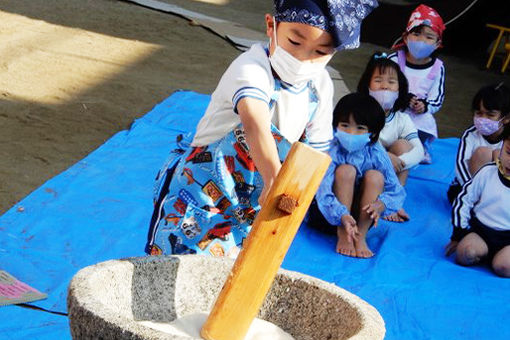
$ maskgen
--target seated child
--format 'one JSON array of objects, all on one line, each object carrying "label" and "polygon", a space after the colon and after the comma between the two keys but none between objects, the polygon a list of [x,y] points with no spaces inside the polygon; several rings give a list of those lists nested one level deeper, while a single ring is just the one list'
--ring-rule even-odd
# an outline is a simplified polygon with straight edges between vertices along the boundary
[{"label": "seated child", "polygon": [[436,57],[434,51],[441,46],[442,36],[445,26],[439,14],[432,8],[421,4],[411,13],[406,30],[403,34],[402,42],[392,47],[398,51],[390,55],[391,59],[399,64],[409,83],[409,91],[412,95],[406,111],[410,116],[418,130],[419,137],[425,148],[425,154],[422,163],[431,163],[431,158],[428,150],[429,146],[438,135],[437,126],[434,115],[441,108],[444,99],[445,71],[442,61]]},{"label": "seated child", "polygon": [[[395,62],[387,58],[385,53],[376,53],[370,59],[358,84],[358,92],[369,94],[377,100],[385,112],[385,124],[379,135],[379,141],[387,151],[401,185],[405,186],[409,170],[420,162],[425,154],[415,126],[408,115],[403,112],[407,107],[408,99],[408,83],[406,77]],[[401,222],[408,220],[409,216],[403,208],[385,217],[386,220]]]},{"label": "seated child", "polygon": [[368,229],[372,226],[376,226],[380,215],[395,212],[400,209],[405,198],[405,191],[399,182],[387,153],[381,145],[377,142],[380,132],[384,126],[384,112],[376,100],[367,94],[357,93],[351,93],[340,99],[333,112],[334,141],[329,152],[332,158],[332,162],[317,192],[315,203],[311,208],[309,218],[310,225],[323,229],[336,230],[338,239],[336,247],[336,251],[342,254],[355,257],[368,258],[374,255],[366,243],[366,236]]},{"label": "seated child", "polygon": [[462,186],[462,190],[454,202],[452,217],[453,231],[450,242],[446,247],[446,254],[449,255],[456,251],[456,260],[460,265],[468,266],[476,264],[486,257],[491,262],[491,266],[497,275],[504,277],[510,277],[510,211],[509,207],[510,197],[510,124],[507,124],[502,135],[503,144],[496,162],[489,163],[482,166],[476,174]]},{"label": "seated child", "polygon": [[[375,0],[356,0],[347,2],[339,0],[290,0],[275,2],[275,17],[266,14],[266,33],[270,40],[269,44],[256,44],[233,61],[222,77],[200,122],[190,147],[179,148],[157,177],[154,207],[146,248],[147,254],[206,254],[218,256],[236,256],[267,193],[276,177],[292,143],[301,140],[320,150],[328,150],[332,135],[333,83],[325,68],[335,51],[358,46],[361,20],[378,4]],[[349,25],[342,24],[344,17],[349,18]]]},{"label": "seated child", "polygon": [[510,89],[501,83],[497,85],[486,86],[482,88],[477,92],[472,101],[473,121],[473,125],[464,132],[461,138],[457,153],[455,167],[456,175],[448,191],[448,201],[452,203],[466,182],[486,163],[495,161],[498,157],[501,146],[500,136],[503,131],[503,121],[508,115],[510,111]]}]

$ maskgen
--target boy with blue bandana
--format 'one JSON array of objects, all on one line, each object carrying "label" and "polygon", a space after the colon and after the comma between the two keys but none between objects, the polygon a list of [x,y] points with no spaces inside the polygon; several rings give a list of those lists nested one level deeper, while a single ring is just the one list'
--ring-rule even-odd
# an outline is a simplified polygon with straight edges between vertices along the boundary
[{"label": "boy with blue bandana", "polygon": [[360,23],[378,3],[374,0],[275,0],[275,16],[265,16],[269,44],[256,44],[236,59],[225,72],[212,96],[210,104],[200,122],[190,147],[179,150],[157,176],[155,204],[146,247],[147,254],[206,254],[218,256],[236,256],[267,193],[276,177],[292,143],[296,141],[307,141],[312,147],[326,151],[332,138],[331,120],[332,114],[333,86],[325,67],[336,51],[359,46]]}]

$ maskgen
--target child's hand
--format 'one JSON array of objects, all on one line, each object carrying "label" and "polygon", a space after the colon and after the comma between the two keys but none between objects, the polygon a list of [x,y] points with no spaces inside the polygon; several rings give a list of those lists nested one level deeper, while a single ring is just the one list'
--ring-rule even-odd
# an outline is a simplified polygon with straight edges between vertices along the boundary
[{"label": "child's hand", "polygon": [[498,160],[500,153],[501,149],[498,148],[498,149],[493,150],[492,153],[492,161],[496,161],[497,158]]},{"label": "child's hand", "polygon": [[415,96],[411,98],[409,106],[415,113],[420,114],[424,112],[425,110],[425,104]]},{"label": "child's hand", "polygon": [[410,99],[408,104],[409,108],[410,108],[414,110],[414,107],[416,103],[418,100],[418,98],[417,97],[413,95]]},{"label": "child's hand", "polygon": [[459,242],[457,241],[450,241],[445,247],[445,252],[446,256],[448,256],[455,252]]},{"label": "child's hand", "polygon": [[267,197],[268,192],[271,187],[272,183],[272,180],[271,183],[267,184],[267,185],[265,184],[258,199],[258,203],[262,206]]},{"label": "child's hand", "polygon": [[399,158],[399,157],[392,153],[388,153],[389,156],[393,166],[396,173],[400,173],[405,167],[406,165],[404,161]]},{"label": "child's hand", "polygon": [[380,217],[380,214],[385,208],[384,204],[379,200],[376,201],[368,204],[363,207],[362,210],[367,213],[374,222],[374,227],[377,227],[378,221]]},{"label": "child's hand", "polygon": [[348,240],[349,242],[353,242],[358,239],[359,231],[358,229],[356,220],[350,215],[343,215],[341,219],[342,226],[344,227],[347,234]]}]

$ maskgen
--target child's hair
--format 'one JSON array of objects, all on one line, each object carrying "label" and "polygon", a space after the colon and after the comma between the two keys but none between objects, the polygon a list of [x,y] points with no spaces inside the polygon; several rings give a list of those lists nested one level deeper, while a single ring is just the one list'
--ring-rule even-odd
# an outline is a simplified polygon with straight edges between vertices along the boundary
[{"label": "child's hair", "polygon": [[382,130],[385,124],[385,112],[379,104],[376,99],[367,94],[363,93],[355,92],[346,95],[339,100],[333,112],[333,127],[335,130],[340,122],[349,122],[349,118],[351,115],[356,123],[362,125],[366,125],[370,133],[370,140],[372,144],[378,141],[380,131]]},{"label": "child's hair", "polygon": [[487,110],[497,110],[501,111],[501,117],[507,116],[510,111],[510,89],[502,83],[498,83],[500,84],[486,86],[481,88],[476,94],[473,99],[472,104],[472,111],[479,110],[482,101],[484,106]]},{"label": "child's hair", "polygon": [[[416,33],[420,34],[423,33],[425,27],[429,27],[430,29],[430,26],[423,24],[420,25],[415,27],[410,30],[407,34]],[[440,41],[441,39],[441,38],[438,33],[437,41]]]},{"label": "child's hair", "polygon": [[387,69],[392,69],[398,74],[399,94],[397,100],[396,100],[392,109],[394,111],[405,110],[409,103],[409,96],[408,94],[409,90],[408,81],[398,64],[388,58],[386,54],[387,53],[375,52],[371,57],[360,79],[357,87],[357,91],[365,94],[369,94],[369,87],[371,79],[376,69],[378,69],[381,74],[385,73]]}]

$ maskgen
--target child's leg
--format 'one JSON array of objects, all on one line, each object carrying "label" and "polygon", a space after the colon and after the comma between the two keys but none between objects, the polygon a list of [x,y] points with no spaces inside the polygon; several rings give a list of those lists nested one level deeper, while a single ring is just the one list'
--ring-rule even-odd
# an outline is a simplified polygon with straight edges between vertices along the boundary
[{"label": "child's leg", "polygon": [[[402,139],[398,139],[395,143],[392,144],[388,151],[388,152],[398,157],[399,156],[411,150],[413,146],[406,140]],[[384,217],[385,220],[396,222],[403,222],[407,221],[411,218],[406,211],[402,208],[396,212]],[[409,172],[408,170],[404,170],[397,173],[397,176],[401,185],[404,186],[406,183]]]},{"label": "child's leg", "polygon": [[492,267],[496,274],[502,277],[510,277],[510,246],[507,246],[502,249],[496,253],[492,261]]},{"label": "child's leg", "polygon": [[[354,189],[356,177],[356,170],[352,165],[344,164],[337,167],[335,174],[335,179],[333,187],[333,191],[338,200],[350,210],[351,210],[354,194]],[[356,256],[356,252],[353,241],[348,236],[344,227],[339,225],[337,228],[337,236],[338,238],[336,247],[336,251],[341,254],[349,256]]]},{"label": "child's leg", "polygon": [[468,162],[469,164],[469,170],[472,176],[484,165],[492,161],[493,159],[493,150],[489,148],[485,147],[480,147],[476,149],[475,149],[471,157]]},{"label": "child's leg", "polygon": [[459,243],[456,250],[457,254],[456,259],[457,262],[462,265],[467,266],[473,265],[479,263],[483,257],[487,256],[489,250],[486,243],[478,234],[471,232],[464,237]]},{"label": "child's leg", "polygon": [[333,187],[333,191],[338,200],[350,210],[351,209],[354,195],[354,188],[356,177],[356,170],[354,166],[348,164],[345,164],[338,166],[335,172],[335,179]]},{"label": "child's leg", "polygon": [[370,170],[365,173],[361,186],[360,211],[358,221],[358,229],[360,234],[358,238],[355,242],[356,255],[357,257],[368,258],[373,256],[374,254],[369,248],[366,242],[366,235],[370,226],[372,225],[373,221],[371,217],[364,211],[361,208],[375,201],[383,191],[384,185],[384,177],[381,172],[374,170]]}]

